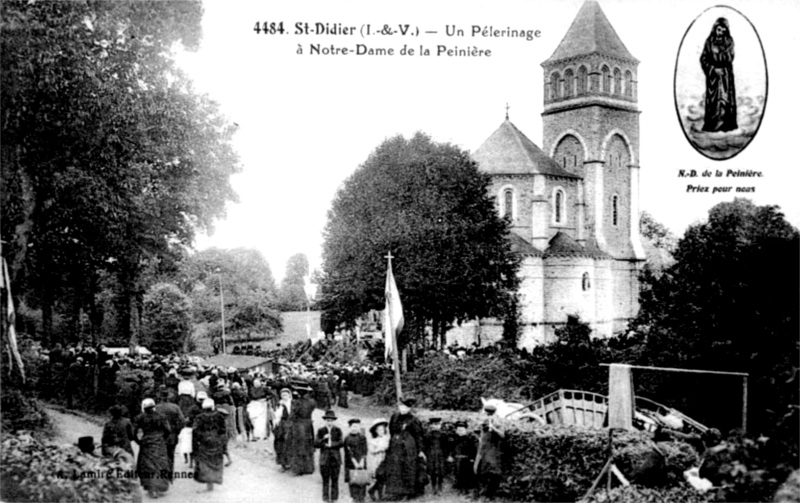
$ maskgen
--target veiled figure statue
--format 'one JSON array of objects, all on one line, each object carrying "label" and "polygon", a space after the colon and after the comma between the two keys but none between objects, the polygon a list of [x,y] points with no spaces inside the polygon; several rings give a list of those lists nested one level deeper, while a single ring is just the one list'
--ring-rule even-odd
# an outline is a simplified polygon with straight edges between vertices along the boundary
[{"label": "veiled figure statue", "polygon": [[737,110],[733,68],[734,50],[734,42],[730,32],[728,20],[721,16],[715,22],[703,48],[700,62],[706,81],[705,106],[705,113],[703,131],[712,132],[725,132],[737,129]]}]

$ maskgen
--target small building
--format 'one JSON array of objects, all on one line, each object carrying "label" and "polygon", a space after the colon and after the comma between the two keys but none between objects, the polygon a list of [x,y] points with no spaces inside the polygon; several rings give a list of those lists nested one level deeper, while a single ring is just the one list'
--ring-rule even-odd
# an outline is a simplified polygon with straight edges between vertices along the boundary
[{"label": "small building", "polygon": [[[113,356],[125,356],[129,355],[130,351],[130,347],[108,347],[104,349],[106,353]],[[145,347],[141,346],[136,346],[134,350],[134,355],[152,355],[151,351]]]},{"label": "small building", "polygon": [[272,359],[255,356],[241,355],[221,354],[205,359],[202,364],[208,366],[216,366],[226,368],[232,367],[237,369],[241,374],[252,370],[255,372],[268,374],[277,372],[277,365]]}]

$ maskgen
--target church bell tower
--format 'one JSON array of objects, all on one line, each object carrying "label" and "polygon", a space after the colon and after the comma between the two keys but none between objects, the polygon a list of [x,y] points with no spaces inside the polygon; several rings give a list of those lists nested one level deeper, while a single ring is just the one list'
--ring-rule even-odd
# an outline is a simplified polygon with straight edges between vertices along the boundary
[{"label": "church bell tower", "polygon": [[541,64],[544,70],[543,151],[565,169],[584,178],[583,212],[586,237],[595,240],[600,249],[615,259],[638,261],[645,259],[639,236],[638,182],[639,178],[639,114],[637,100],[637,76],[638,60],[630,54],[596,1],[587,0],[582,6],[565,36],[551,57]]}]

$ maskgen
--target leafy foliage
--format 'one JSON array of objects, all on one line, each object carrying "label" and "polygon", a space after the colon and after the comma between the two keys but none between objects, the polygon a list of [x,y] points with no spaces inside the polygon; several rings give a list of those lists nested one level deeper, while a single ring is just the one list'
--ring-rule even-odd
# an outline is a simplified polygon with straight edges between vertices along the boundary
[{"label": "leafy foliage", "polygon": [[309,266],[306,254],[298,253],[289,258],[286,268],[286,273],[280,287],[279,296],[279,305],[281,311],[301,311],[309,308],[309,300],[305,291],[305,279],[309,274]]},{"label": "leafy foliage", "polygon": [[224,307],[226,338],[265,337],[279,332],[282,328],[280,313],[277,309],[277,297],[275,283],[268,263],[258,250],[240,248],[229,250],[210,248],[186,257],[181,263],[176,278],[177,284],[192,300],[194,322],[200,324],[204,323],[209,325],[212,339],[217,342],[221,339],[222,327],[222,303]]},{"label": "leafy foliage", "polygon": [[488,177],[478,171],[477,166],[467,153],[449,144],[437,144],[421,132],[408,140],[399,136],[386,140],[344,184],[337,194],[328,215],[323,253],[324,269],[320,306],[340,323],[351,324],[360,314],[383,307],[387,252],[392,252],[395,277],[403,304],[407,328],[401,333],[400,344],[422,333],[422,327],[431,322],[437,337],[445,325],[454,321],[493,315],[505,317],[502,307],[509,305],[504,299],[516,290],[518,259],[512,254],[507,235],[507,223],[499,218],[487,193]]},{"label": "leafy foliage", "polygon": [[192,308],[191,299],[175,285],[167,283],[160,283],[152,287],[145,297],[144,301],[145,321],[143,343],[152,351],[157,354],[167,354],[181,351],[187,338],[191,334]]},{"label": "leafy foliage", "polygon": [[80,453],[76,447],[62,447],[52,443],[38,441],[27,435],[4,435],[2,439],[2,451],[0,455],[0,495],[4,501],[27,502],[50,501],[101,502],[133,502],[133,492],[136,488],[133,476],[130,471],[133,467],[114,461],[110,458],[96,457]]},{"label": "leafy foliage", "polygon": [[763,437],[756,440],[739,435],[731,435],[727,440],[707,454],[699,475],[709,479],[715,485],[710,496],[713,501],[773,501],[773,497],[780,485],[795,468],[779,440]]},{"label": "leafy foliage", "polygon": [[214,103],[194,92],[188,79],[176,68],[172,56],[176,42],[192,49],[199,45],[202,9],[198,1],[170,2],[124,0],[117,2],[29,2],[13,0],[2,4],[2,73],[3,143],[0,149],[3,165],[3,239],[7,241],[13,282],[34,307],[41,307],[44,336],[51,336],[55,309],[66,313],[75,333],[82,313],[88,311],[93,334],[97,336],[103,319],[96,303],[102,274],[109,273],[117,278],[116,326],[126,340],[132,331],[132,310],[140,310],[148,279],[143,275],[146,268],[170,259],[177,249],[189,245],[197,228],[209,229],[214,218],[223,215],[225,202],[236,198],[227,178],[240,168],[230,143],[234,128],[222,117]]},{"label": "leafy foliage", "polygon": [[23,391],[6,383],[0,390],[0,406],[3,410],[2,419],[2,432],[32,431],[41,431],[50,427],[50,420],[46,413],[35,399],[23,393]]},{"label": "leafy foliage", "polygon": [[[797,337],[800,300],[800,272],[797,258],[800,253],[800,235],[774,206],[756,206],[748,200],[737,199],[732,202],[719,204],[710,210],[708,221],[690,227],[675,249],[676,262],[659,277],[645,277],[641,297],[641,312],[632,327],[647,340],[639,363],[662,366],[749,372],[749,430],[769,435],[782,416],[799,403],[798,380],[800,349]],[[741,405],[741,386],[739,380],[702,378],[716,387],[708,393],[683,393],[682,387],[697,385],[696,377],[660,378],[647,376],[658,394],[676,400],[676,407],[704,411],[697,416],[712,415],[722,401]],[[736,415],[733,422],[722,423],[729,427],[736,426]]]}]

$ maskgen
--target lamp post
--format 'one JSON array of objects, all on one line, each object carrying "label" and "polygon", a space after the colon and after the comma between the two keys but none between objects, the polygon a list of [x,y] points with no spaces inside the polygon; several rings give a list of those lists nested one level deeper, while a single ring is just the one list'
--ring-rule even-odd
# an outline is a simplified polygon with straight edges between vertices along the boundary
[{"label": "lamp post", "polygon": [[226,349],[225,328],[224,298],[223,291],[221,270],[217,267],[216,271],[218,275],[220,294],[221,323],[221,330],[222,353],[225,354],[227,353]]}]

